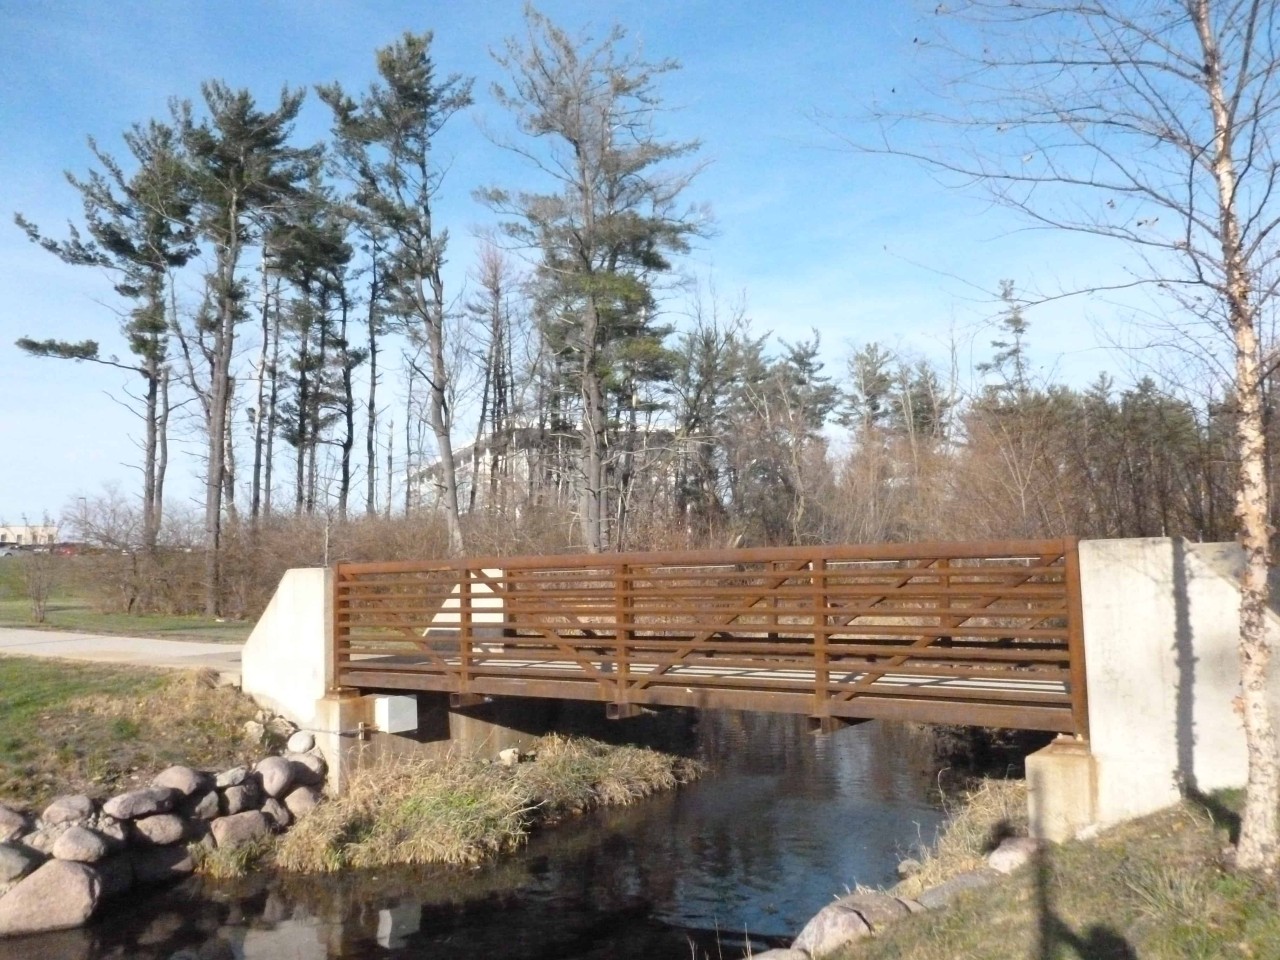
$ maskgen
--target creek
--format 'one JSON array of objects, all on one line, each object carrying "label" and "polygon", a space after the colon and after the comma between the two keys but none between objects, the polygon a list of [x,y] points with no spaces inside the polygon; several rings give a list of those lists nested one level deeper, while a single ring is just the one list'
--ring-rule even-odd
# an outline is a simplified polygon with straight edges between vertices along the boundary
[{"label": "creek", "polygon": [[302,878],[262,875],[231,883],[191,879],[172,889],[134,895],[85,929],[0,942],[0,960],[332,960],[339,958],[414,960],[491,957],[549,960],[660,957],[726,960],[789,942],[812,914],[848,887],[892,883],[897,862],[933,837],[942,815],[933,797],[934,771],[928,739],[900,724],[869,723],[820,737],[807,733],[804,718],[767,714],[704,713],[686,745],[710,765],[705,779],[672,793],[626,807],[600,811],[541,830],[518,852],[476,869],[396,869]]}]

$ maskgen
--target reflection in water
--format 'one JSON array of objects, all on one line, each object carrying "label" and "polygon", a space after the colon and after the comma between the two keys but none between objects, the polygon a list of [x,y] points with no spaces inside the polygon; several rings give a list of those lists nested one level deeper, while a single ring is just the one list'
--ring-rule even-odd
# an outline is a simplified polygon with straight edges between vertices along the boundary
[{"label": "reflection in water", "polygon": [[869,724],[819,738],[806,733],[803,718],[726,713],[703,715],[697,731],[698,749],[714,770],[706,779],[672,795],[575,820],[538,835],[518,854],[478,870],[400,869],[317,878],[257,877],[233,884],[193,881],[113,910],[89,930],[0,942],[0,960],[329,960],[336,958],[448,959],[486,955],[517,958],[733,957],[787,940],[831,897],[855,885],[890,882],[897,861],[920,840],[931,838],[940,814],[928,801],[930,767],[926,745],[900,725]]}]

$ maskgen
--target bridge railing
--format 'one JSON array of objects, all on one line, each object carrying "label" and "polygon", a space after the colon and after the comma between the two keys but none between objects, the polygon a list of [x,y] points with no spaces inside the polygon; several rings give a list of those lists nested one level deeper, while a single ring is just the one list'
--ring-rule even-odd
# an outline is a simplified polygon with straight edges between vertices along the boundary
[{"label": "bridge railing", "polygon": [[462,704],[484,696],[511,695],[602,700],[616,717],[656,704],[794,712],[820,719],[882,718],[1088,733],[1077,542],[1065,540],[819,546],[748,550],[461,559],[456,561],[338,564],[334,581],[333,677],[340,686],[445,691]]}]

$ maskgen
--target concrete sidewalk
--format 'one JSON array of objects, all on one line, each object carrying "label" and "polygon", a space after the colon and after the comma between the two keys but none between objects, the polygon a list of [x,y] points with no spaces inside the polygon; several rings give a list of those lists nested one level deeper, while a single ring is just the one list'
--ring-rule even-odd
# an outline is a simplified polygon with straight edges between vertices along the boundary
[{"label": "concrete sidewalk", "polygon": [[240,686],[242,644],[229,644],[26,629],[0,628],[0,655],[25,656],[132,665],[171,669],[211,669],[217,671],[221,682]]}]

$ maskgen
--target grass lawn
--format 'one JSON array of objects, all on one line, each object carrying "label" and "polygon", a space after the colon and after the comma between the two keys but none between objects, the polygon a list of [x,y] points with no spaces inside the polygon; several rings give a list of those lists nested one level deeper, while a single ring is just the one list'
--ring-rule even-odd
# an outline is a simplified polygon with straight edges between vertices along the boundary
[{"label": "grass lawn", "polygon": [[[1237,824],[1238,796],[1226,795],[1203,802],[1191,802],[1112,829],[1089,842],[1076,841],[1048,848],[1039,859],[991,886],[960,895],[946,910],[909,917],[890,927],[881,937],[858,944],[837,955],[840,960],[982,960],[1216,960],[1235,957],[1265,960],[1280,957],[1280,889],[1275,878],[1237,874],[1226,868],[1221,854]],[[961,829],[973,832],[972,820]]]},{"label": "grass lawn", "polygon": [[60,793],[83,792],[98,798],[129,787],[175,762],[214,767],[233,764],[249,758],[249,747],[242,742],[244,721],[253,718],[257,709],[251,700],[230,687],[216,687],[210,675],[193,672],[182,673],[0,656],[0,802],[21,806],[39,806]]},{"label": "grass lawn", "polygon": [[[34,623],[31,618],[31,606],[22,576],[22,567],[28,557],[0,558],[0,627],[18,627],[231,643],[244,642],[254,625],[248,621],[219,621],[191,616],[141,615],[100,612],[96,607],[94,598],[79,586],[75,577],[61,576],[47,603],[45,623]],[[77,558],[52,558],[56,563],[66,564],[69,571]]]}]

